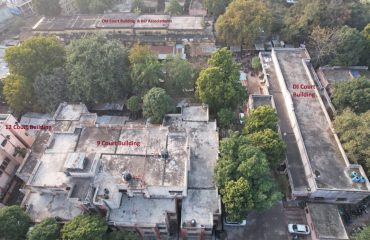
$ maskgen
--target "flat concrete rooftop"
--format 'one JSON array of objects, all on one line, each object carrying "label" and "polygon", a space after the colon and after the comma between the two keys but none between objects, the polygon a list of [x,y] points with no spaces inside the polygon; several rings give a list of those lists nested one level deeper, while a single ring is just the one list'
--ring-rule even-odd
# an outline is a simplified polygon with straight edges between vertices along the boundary
[{"label": "flat concrete rooftop", "polygon": [[[278,61],[282,72],[286,87],[291,95],[295,111],[295,115],[299,125],[304,143],[310,162],[312,170],[316,175],[315,181],[319,188],[344,189],[361,189],[364,184],[353,184],[350,177],[347,173],[347,166],[344,158],[340,151],[329,122],[319,100],[320,97],[312,82],[309,79],[302,60],[308,58],[305,49],[297,49],[291,50],[281,49],[275,49]],[[306,92],[314,95],[314,97],[308,97],[294,96],[293,92]],[[300,86],[300,89],[293,88],[293,84]],[[301,89],[306,87],[308,89]]]},{"label": "flat concrete rooftop", "polygon": [[208,227],[212,227],[213,221],[213,213],[218,214],[220,213],[220,205],[221,203],[219,199],[217,190],[193,189],[189,189],[187,197],[183,200],[181,216],[182,216],[181,223],[190,226],[190,222],[194,219],[198,225],[196,226],[203,225]]},{"label": "flat concrete rooftop", "polygon": [[134,226],[141,223],[154,226],[161,223],[165,225],[165,221],[167,212],[176,213],[176,199],[172,198],[173,199],[157,199],[153,198],[149,199],[142,196],[137,196],[133,198],[128,197],[127,195],[123,194],[121,202],[123,202],[119,208],[111,210],[109,215],[108,220],[114,222],[119,225],[120,224],[130,226]]},{"label": "flat concrete rooftop", "polygon": [[315,231],[319,239],[349,239],[346,232],[345,228],[338,210],[337,206],[332,204],[328,204],[308,203],[308,207],[312,220],[315,225]]}]

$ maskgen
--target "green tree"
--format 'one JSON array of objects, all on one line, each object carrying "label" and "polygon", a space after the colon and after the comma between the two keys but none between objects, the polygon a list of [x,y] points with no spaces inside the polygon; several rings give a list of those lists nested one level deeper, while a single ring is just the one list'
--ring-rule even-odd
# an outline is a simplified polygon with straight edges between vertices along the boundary
[{"label": "green tree", "polygon": [[215,26],[216,32],[220,40],[225,41],[229,45],[236,45],[240,46],[245,45],[247,48],[251,48],[259,36],[264,35],[268,35],[271,29],[272,17],[264,1],[246,0],[234,0],[229,5],[225,13],[218,18]]},{"label": "green tree", "polygon": [[24,240],[26,236],[27,232],[31,226],[31,221],[30,217],[26,214],[24,212],[19,206],[7,206],[0,209],[0,231],[2,239],[7,240]]},{"label": "green tree", "polygon": [[31,83],[33,83],[36,77],[42,73],[50,73],[54,68],[58,67],[62,67],[65,63],[65,51],[64,47],[55,36],[35,36],[26,40],[21,44],[17,46],[10,47],[5,50],[5,54],[4,59],[8,64],[10,73],[23,76]]},{"label": "green tree", "polygon": [[254,206],[253,199],[251,195],[251,188],[248,182],[242,177],[235,181],[233,180],[227,182],[225,188],[221,190],[222,198],[223,203],[224,203],[227,214],[227,221],[239,221],[245,218],[247,212],[251,210]]},{"label": "green tree", "polygon": [[139,240],[140,238],[137,234],[132,232],[126,231],[114,231],[107,234],[106,235],[103,239],[106,240]]},{"label": "green tree", "polygon": [[128,64],[127,51],[118,41],[108,40],[102,36],[97,35],[82,38],[77,40],[73,40],[67,47],[67,69],[69,73],[69,88],[72,100],[93,103],[109,102],[121,99],[130,91],[130,82]]},{"label": "green tree", "polygon": [[[361,64],[366,65],[370,68],[370,59],[369,55],[370,49],[370,23],[367,25],[366,25],[362,32],[361,32],[365,39],[365,48],[361,56],[360,61]],[[369,5],[370,7],[370,4]]]},{"label": "green tree", "polygon": [[245,89],[241,84],[239,80],[239,65],[234,62],[230,51],[223,47],[215,52],[208,61],[208,68],[202,70],[196,82],[196,96],[204,103],[209,104],[211,110],[215,111],[222,108],[228,108],[233,109],[237,106],[243,103],[247,96],[247,93]]},{"label": "green tree", "polygon": [[368,139],[370,139],[370,111],[357,115],[349,109],[345,109],[340,115],[337,115],[333,123],[334,128],[338,135],[343,147],[346,152],[348,157],[351,162],[360,163],[370,174],[370,146],[368,143]]},{"label": "green tree", "polygon": [[264,152],[268,161],[269,161],[270,166],[274,169],[280,164],[281,164],[285,157],[286,146],[284,142],[280,139],[280,137],[278,133],[268,128],[269,129],[265,129],[260,132],[255,132],[251,134],[247,135],[247,137],[248,141],[251,145],[256,146]]},{"label": "green tree", "polygon": [[231,110],[226,108],[222,108],[217,114],[218,125],[222,128],[229,128],[234,124],[236,120],[234,112]]},{"label": "green tree", "polygon": [[142,0],[133,0],[131,7],[131,11],[133,12],[140,13],[144,11],[144,1]]},{"label": "green tree", "polygon": [[181,15],[183,12],[183,8],[178,1],[179,0],[170,0],[168,8],[167,7],[166,12],[172,15]]},{"label": "green tree", "polygon": [[284,27],[282,34],[285,40],[289,41],[300,42],[300,43],[308,40],[308,37],[314,27],[317,26],[335,28],[333,27],[343,26],[351,17],[351,9],[347,4],[352,1],[338,0],[323,0],[309,0],[305,1],[299,1],[290,8],[288,13],[284,19]]},{"label": "green tree", "polygon": [[60,68],[55,68],[52,73],[48,74],[42,74],[36,78],[34,85],[35,93],[37,97],[38,95],[37,101],[39,105],[41,110],[49,113],[53,112],[56,108],[61,102],[68,101],[67,80],[67,75],[64,69]]},{"label": "green tree", "polygon": [[36,97],[33,93],[33,87],[23,76],[11,74],[4,79],[3,95],[10,108],[16,112],[20,113],[31,110],[38,110],[37,101]]},{"label": "green tree", "polygon": [[60,14],[61,10],[60,3],[59,5],[59,0],[33,0],[32,3],[34,10],[40,15],[52,16],[56,16]]},{"label": "green tree", "polygon": [[347,66],[356,66],[360,61],[361,56],[366,47],[367,42],[363,35],[357,30],[353,28],[347,26],[343,26],[339,31],[340,41],[337,45],[337,52],[334,57],[329,63],[332,65]]},{"label": "green tree", "polygon": [[332,100],[334,104],[339,111],[349,107],[353,111],[357,113],[362,113],[368,111],[370,108],[370,80],[364,76],[357,79],[350,81],[340,82],[334,85],[334,91],[332,96]]},{"label": "green tree", "polygon": [[79,215],[68,222],[64,225],[61,231],[61,236],[63,240],[101,240],[106,232],[108,227],[105,221],[102,217],[95,215]]},{"label": "green tree", "polygon": [[151,122],[154,123],[161,123],[165,114],[171,110],[172,110],[171,99],[166,93],[164,89],[158,88],[152,88],[152,89],[148,91],[145,95],[143,99],[143,111],[144,117],[149,118],[150,118]]},{"label": "green tree", "polygon": [[366,240],[370,239],[370,227],[369,225],[367,226],[360,232],[356,234],[354,234],[353,238],[350,239],[357,240]]},{"label": "green tree", "polygon": [[148,45],[141,46],[141,45],[136,44],[129,50],[129,57],[131,74],[133,91],[137,94],[141,95],[150,89],[159,86],[160,80],[163,74],[161,65],[158,61],[156,54],[152,51]]},{"label": "green tree", "polygon": [[27,240],[55,240],[59,239],[60,229],[59,225],[58,224],[55,219],[51,218],[47,218],[40,223],[34,226],[30,232],[29,231]]},{"label": "green tree", "polygon": [[75,0],[75,2],[80,12],[85,14],[89,13],[91,14],[102,13],[112,7],[114,2],[113,0]]},{"label": "green tree", "polygon": [[271,129],[276,132],[277,130],[277,125],[278,119],[276,111],[271,107],[267,106],[260,106],[252,111],[250,116],[247,117],[244,124],[244,132],[248,134],[261,131],[265,129]]},{"label": "green tree", "polygon": [[193,79],[194,71],[191,63],[187,61],[182,59],[178,56],[175,57],[169,57],[164,64],[164,68],[166,73],[165,82],[165,88],[167,92],[171,95],[176,96],[183,94],[184,89],[194,89],[194,83]]},{"label": "green tree", "polygon": [[224,13],[226,8],[229,4],[232,1],[230,0],[204,0],[203,3],[204,7],[207,8],[209,14],[215,17],[216,18],[220,15]]},{"label": "green tree", "polygon": [[256,56],[252,58],[251,62],[251,66],[254,71],[260,71],[261,69],[261,65],[260,60],[258,56]]},{"label": "green tree", "polygon": [[127,105],[128,111],[129,109],[134,116],[134,118],[136,118],[138,113],[141,109],[142,101],[140,97],[138,96],[133,96],[128,99]]}]

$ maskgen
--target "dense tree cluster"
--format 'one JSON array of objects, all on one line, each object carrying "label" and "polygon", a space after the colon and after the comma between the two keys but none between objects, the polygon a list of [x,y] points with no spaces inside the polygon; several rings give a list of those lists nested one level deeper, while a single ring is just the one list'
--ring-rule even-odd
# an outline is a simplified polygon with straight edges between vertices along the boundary
[{"label": "dense tree cluster", "polygon": [[222,109],[229,109],[233,111],[238,106],[242,104],[247,97],[247,93],[245,89],[241,84],[239,80],[239,72],[240,66],[234,62],[231,52],[225,48],[222,48],[213,53],[208,62],[208,67],[201,71],[196,82],[196,95],[202,102],[208,104],[212,112],[215,112]]},{"label": "dense tree cluster", "polygon": [[370,146],[368,142],[370,138],[370,110],[364,113],[358,115],[349,109],[345,109],[340,115],[337,115],[334,121],[334,127],[338,135],[343,147],[346,152],[348,157],[352,162],[359,163],[369,172],[370,166]]},{"label": "dense tree cluster", "polygon": [[145,95],[143,99],[143,113],[144,117],[149,118],[150,118],[151,122],[154,123],[161,123],[165,114],[173,109],[171,100],[170,96],[167,95],[165,90],[161,88],[151,88]]},{"label": "dense tree cluster", "polygon": [[360,232],[351,237],[351,239],[356,240],[366,240],[370,239],[370,225],[367,226]]},{"label": "dense tree cluster", "polygon": [[7,240],[24,240],[28,230],[31,225],[31,221],[30,217],[26,214],[24,212],[20,207],[16,206],[6,207],[0,208],[0,228],[1,238]]},{"label": "dense tree cluster", "polygon": [[129,51],[120,43],[114,40],[110,40],[100,35],[91,35],[73,41],[65,47],[54,37],[39,36],[30,38],[18,46],[7,48],[5,57],[10,69],[10,74],[3,82],[2,90],[4,98],[13,110],[17,112],[32,111],[53,112],[61,101],[80,101],[89,105],[97,103],[112,102],[133,95],[138,97],[131,100],[129,109],[136,118],[141,108],[141,99],[152,87],[162,87],[172,96],[178,96],[184,94],[184,90],[192,90],[194,86],[194,68],[190,63],[177,56],[170,57],[164,62],[159,62],[156,54],[151,50],[149,46],[135,45]]},{"label": "dense tree cluster", "polygon": [[220,144],[220,157],[217,162],[215,169],[215,180],[220,190],[229,221],[239,221],[245,217],[246,213],[253,209],[261,210],[271,207],[275,202],[281,198],[281,194],[277,191],[272,179],[271,172],[284,160],[286,147],[277,132],[277,116],[275,111],[270,107],[258,107],[245,120],[245,134],[242,135],[235,133],[229,137],[222,140]]},{"label": "dense tree cluster", "polygon": [[56,221],[55,219],[51,218],[47,218],[40,223],[34,226],[30,232],[28,234],[28,240],[54,240],[59,239],[60,231],[60,226]]},{"label": "dense tree cluster", "polygon": [[183,8],[178,1],[179,0],[170,0],[168,8],[167,7],[166,12],[172,15],[181,15],[183,12]]},{"label": "dense tree cluster", "polygon": [[358,78],[351,81],[340,82],[334,85],[335,86],[332,98],[334,104],[339,111],[341,111],[346,108],[350,108],[353,111],[357,113],[362,113],[370,110],[370,79],[363,76]]}]

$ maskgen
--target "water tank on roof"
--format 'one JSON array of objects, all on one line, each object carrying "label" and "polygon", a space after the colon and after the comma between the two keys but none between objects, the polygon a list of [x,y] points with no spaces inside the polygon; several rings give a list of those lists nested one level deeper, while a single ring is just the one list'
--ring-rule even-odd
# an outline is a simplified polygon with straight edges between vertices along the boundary
[{"label": "water tank on roof", "polygon": [[131,173],[130,173],[126,171],[122,174],[122,178],[126,181],[128,182],[128,181],[132,180],[132,176]]},{"label": "water tank on roof", "polygon": [[195,219],[192,219],[190,223],[191,223],[191,226],[195,227],[196,225],[197,224]]}]

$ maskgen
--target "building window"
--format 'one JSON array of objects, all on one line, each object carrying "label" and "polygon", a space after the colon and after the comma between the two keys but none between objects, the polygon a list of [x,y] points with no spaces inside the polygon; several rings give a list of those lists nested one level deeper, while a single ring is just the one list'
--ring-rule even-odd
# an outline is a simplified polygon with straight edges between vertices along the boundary
[{"label": "building window", "polygon": [[2,176],[3,172],[3,171],[0,170],[0,178]]},{"label": "building window", "polygon": [[314,200],[324,200],[326,198],[322,197],[314,197]]},{"label": "building window", "polygon": [[0,166],[1,171],[2,170],[5,170],[10,162],[11,161],[7,158],[5,158]]},{"label": "building window", "polygon": [[7,139],[4,139],[1,144],[2,147],[5,147],[7,143]]}]

